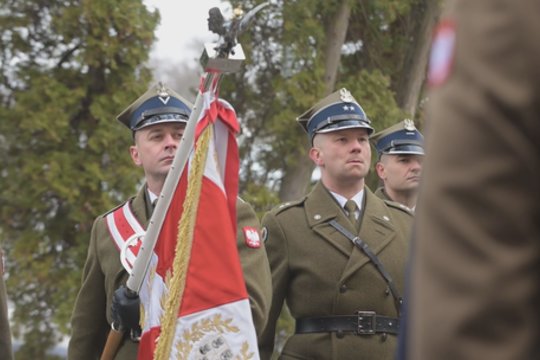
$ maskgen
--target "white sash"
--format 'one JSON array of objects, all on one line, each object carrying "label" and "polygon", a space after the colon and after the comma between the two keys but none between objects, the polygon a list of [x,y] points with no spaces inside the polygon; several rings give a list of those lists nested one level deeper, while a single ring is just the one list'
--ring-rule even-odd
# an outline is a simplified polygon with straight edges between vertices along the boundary
[{"label": "white sash", "polygon": [[128,200],[123,206],[118,208],[106,215],[106,220],[110,235],[114,243],[121,253],[120,258],[122,264],[128,273],[130,273],[136,258],[144,236],[145,230],[133,213]]}]

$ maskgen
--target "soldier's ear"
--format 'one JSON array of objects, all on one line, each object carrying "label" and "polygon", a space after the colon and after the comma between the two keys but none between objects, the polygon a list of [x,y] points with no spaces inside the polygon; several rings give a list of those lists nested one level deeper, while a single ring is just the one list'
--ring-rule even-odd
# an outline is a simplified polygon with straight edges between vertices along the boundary
[{"label": "soldier's ear", "polygon": [[132,160],[136,166],[142,166],[142,162],[140,158],[138,149],[137,145],[131,145],[129,149]]},{"label": "soldier's ear", "polygon": [[311,159],[315,164],[315,165],[320,166],[324,163],[321,155],[321,151],[320,149],[316,147],[312,147],[309,152],[309,156]]},{"label": "soldier's ear", "polygon": [[378,176],[381,180],[385,180],[386,177],[385,172],[385,168],[383,164],[380,161],[376,163],[375,168],[376,171]]}]

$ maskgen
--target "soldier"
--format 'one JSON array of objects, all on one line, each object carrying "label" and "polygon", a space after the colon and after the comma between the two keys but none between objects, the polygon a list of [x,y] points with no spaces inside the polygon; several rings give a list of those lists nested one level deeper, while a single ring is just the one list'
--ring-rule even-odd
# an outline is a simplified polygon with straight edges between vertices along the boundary
[{"label": "soldier", "polygon": [[371,154],[369,135],[373,130],[362,108],[346,89],[341,89],[320,101],[297,119],[308,135],[312,145],[308,155],[321,171],[321,179],[309,194],[300,200],[280,205],[263,216],[263,234],[272,272],[273,296],[268,324],[263,334],[261,353],[262,359],[269,359],[273,350],[276,321],[285,300],[290,311],[296,322],[295,334],[289,338],[282,351],[281,358],[308,359],[379,359],[392,359],[395,354],[399,324],[399,309],[403,292],[403,281],[412,215],[393,202],[385,202],[374,195],[365,185],[365,177],[369,171]]},{"label": "soldier", "polygon": [[413,121],[408,118],[396,124],[371,136],[372,143],[378,154],[378,160],[375,167],[378,176],[382,182],[382,186],[375,191],[375,195],[383,199],[394,201],[406,206],[414,212],[419,188],[421,171],[424,153],[423,140],[423,136],[416,128]]},{"label": "soldier", "polygon": [[425,166],[415,221],[415,233],[411,265],[406,351],[410,360],[540,359],[540,309],[538,302],[540,291],[540,160],[540,41],[540,3],[536,0],[458,0],[448,3],[449,11],[438,28],[433,45],[429,74],[431,88],[428,116]]},{"label": "soldier", "polygon": [[[76,301],[72,317],[72,334],[68,349],[68,358],[73,360],[98,359],[103,350],[105,341],[112,322],[111,306],[114,292],[126,282],[128,275],[120,261],[120,253],[116,244],[117,236],[112,236],[106,217],[129,204],[127,208],[140,224],[146,226],[153,209],[153,203],[160,193],[191,111],[191,104],[172,90],[161,85],[150,89],[119,115],[117,119],[133,131],[134,143],[129,149],[133,162],[144,169],[146,182],[137,195],[118,207],[96,218],[92,231],[87,259],[84,269],[82,285]],[[250,301],[253,319],[257,331],[260,332],[266,321],[271,295],[271,282],[269,266],[264,247],[252,238],[245,238],[244,229],[259,228],[259,222],[252,208],[245,202],[237,200],[238,248]],[[136,359],[138,344],[126,335],[114,359]]]},{"label": "soldier", "polygon": [[10,328],[8,315],[7,308],[7,297],[5,285],[3,277],[3,257],[2,250],[0,250],[0,359],[8,360],[13,359]]}]

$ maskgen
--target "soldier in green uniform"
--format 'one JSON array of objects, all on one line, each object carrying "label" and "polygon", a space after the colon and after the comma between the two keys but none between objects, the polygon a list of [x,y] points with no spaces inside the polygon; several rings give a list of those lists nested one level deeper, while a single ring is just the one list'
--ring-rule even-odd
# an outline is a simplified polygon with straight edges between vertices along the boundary
[{"label": "soldier in green uniform", "polygon": [[[135,164],[143,168],[146,182],[135,197],[128,200],[133,214],[142,226],[146,226],[153,210],[153,203],[160,193],[191,111],[189,103],[171,89],[160,85],[150,89],[119,115],[117,119],[133,131],[134,145],[130,147],[131,156]],[[114,292],[127,281],[128,275],[120,260],[120,253],[112,238],[106,219],[106,215],[116,210],[116,208],[95,219],[91,235],[87,259],[84,269],[82,285],[77,298],[72,316],[72,333],[68,349],[68,360],[98,359],[103,350],[112,321],[111,307]],[[244,228],[259,229],[259,222],[251,206],[238,198],[237,206],[238,248],[250,301],[253,319],[257,331],[259,334],[266,321],[271,299],[271,282],[270,271],[264,246],[254,240],[252,230],[249,239],[245,236]],[[130,338],[127,333],[114,359],[135,359],[137,355],[138,343]]]},{"label": "soldier in green uniform", "polygon": [[13,359],[10,328],[9,323],[7,308],[7,297],[5,285],[3,277],[3,257],[2,250],[0,250],[0,359],[8,360]]},{"label": "soldier in green uniform", "polygon": [[443,16],[434,37],[429,73],[430,93],[426,114],[430,120],[426,124],[426,158],[414,228],[413,249],[410,262],[406,336],[400,359],[417,360],[540,359],[540,308],[538,304],[540,288],[540,2],[536,0],[457,0],[446,2],[449,15]]},{"label": "soldier in green uniform", "polygon": [[412,216],[410,212],[391,202],[386,202],[375,196],[365,185],[365,177],[369,171],[371,154],[369,136],[373,130],[363,109],[346,89],[342,89],[323,99],[297,119],[307,132],[313,145],[308,154],[321,171],[321,179],[309,194],[300,200],[280,205],[263,216],[263,235],[272,273],[273,295],[269,321],[264,331],[261,346],[261,359],[269,359],[273,350],[276,321],[285,301],[296,322],[295,333],[287,341],[280,355],[280,359],[334,359],[345,360],[378,359],[394,359],[399,325],[399,310],[404,288],[403,282]]},{"label": "soldier in green uniform", "polygon": [[383,185],[375,191],[376,195],[383,199],[397,202],[405,206],[414,211],[416,204],[420,182],[421,171],[424,154],[424,141],[423,136],[416,128],[413,121],[408,118],[371,136],[371,141],[378,154],[378,160],[375,167],[378,176]]}]

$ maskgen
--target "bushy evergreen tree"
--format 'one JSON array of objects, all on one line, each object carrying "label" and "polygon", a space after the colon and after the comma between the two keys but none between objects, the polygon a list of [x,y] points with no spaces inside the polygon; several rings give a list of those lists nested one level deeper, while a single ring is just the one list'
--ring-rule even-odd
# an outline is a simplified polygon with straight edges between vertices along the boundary
[{"label": "bushy evergreen tree", "polygon": [[57,342],[60,333],[66,333],[76,293],[80,286],[81,268],[85,258],[93,218],[133,193],[142,175],[132,166],[128,151],[131,137],[115,119],[115,115],[147,88],[152,76],[145,66],[154,37],[154,30],[159,20],[159,14],[148,11],[140,0],[47,0],[1,0],[0,23],[0,140],[2,163],[0,175],[0,221],[2,246],[7,252],[8,292],[14,307],[12,331],[23,344],[17,355],[22,359],[44,359],[47,349]]}]

